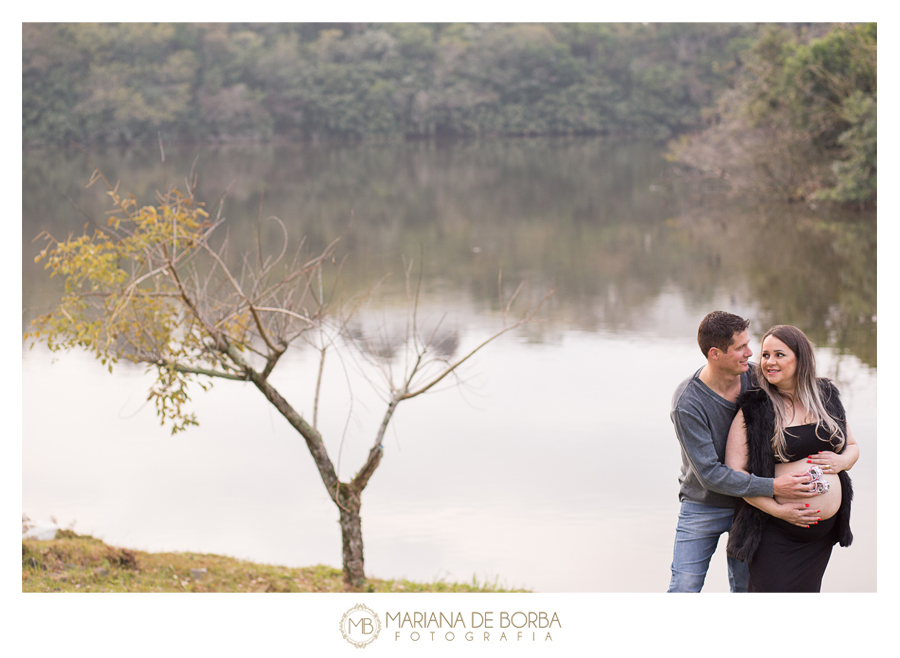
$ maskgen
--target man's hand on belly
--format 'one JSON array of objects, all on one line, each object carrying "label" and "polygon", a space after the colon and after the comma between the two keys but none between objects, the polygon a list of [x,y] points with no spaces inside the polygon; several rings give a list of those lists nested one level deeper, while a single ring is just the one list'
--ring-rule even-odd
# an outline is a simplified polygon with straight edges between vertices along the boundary
[{"label": "man's hand on belly", "polygon": [[810,484],[809,476],[804,472],[790,472],[782,475],[774,479],[774,496],[777,498],[806,498],[818,495],[815,491],[815,487]]}]

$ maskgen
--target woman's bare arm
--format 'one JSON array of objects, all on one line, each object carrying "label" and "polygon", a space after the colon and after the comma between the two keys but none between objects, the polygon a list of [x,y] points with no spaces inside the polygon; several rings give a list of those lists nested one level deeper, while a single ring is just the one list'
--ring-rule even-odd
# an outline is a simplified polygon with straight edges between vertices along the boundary
[{"label": "woman's bare arm", "polygon": [[748,473],[747,466],[748,458],[746,432],[743,411],[739,409],[730,428],[726,444],[725,461],[726,466],[741,472]]}]

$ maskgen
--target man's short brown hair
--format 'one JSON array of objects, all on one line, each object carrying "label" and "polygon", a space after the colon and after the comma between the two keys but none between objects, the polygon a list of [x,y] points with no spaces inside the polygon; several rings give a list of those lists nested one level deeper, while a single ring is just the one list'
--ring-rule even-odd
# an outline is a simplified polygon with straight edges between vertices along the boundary
[{"label": "man's short brown hair", "polygon": [[710,349],[715,347],[726,353],[731,345],[734,335],[747,329],[750,321],[728,312],[722,311],[715,311],[706,315],[700,323],[697,340],[704,357],[708,358]]}]

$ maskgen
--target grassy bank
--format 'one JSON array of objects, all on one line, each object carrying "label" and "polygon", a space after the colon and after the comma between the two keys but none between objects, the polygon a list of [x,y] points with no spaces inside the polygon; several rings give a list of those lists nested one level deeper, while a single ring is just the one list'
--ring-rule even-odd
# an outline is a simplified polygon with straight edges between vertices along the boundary
[{"label": "grassy bank", "polygon": [[[282,592],[343,592],[341,570],[322,565],[299,568],[265,565],[217,555],[190,553],[152,553],[109,546],[98,539],[62,529],[54,540],[22,540],[22,592],[245,592],[259,593]],[[506,590],[489,583],[451,583],[440,581],[422,584],[404,580],[384,580],[368,579],[365,589],[370,592],[496,592],[525,590]]]}]

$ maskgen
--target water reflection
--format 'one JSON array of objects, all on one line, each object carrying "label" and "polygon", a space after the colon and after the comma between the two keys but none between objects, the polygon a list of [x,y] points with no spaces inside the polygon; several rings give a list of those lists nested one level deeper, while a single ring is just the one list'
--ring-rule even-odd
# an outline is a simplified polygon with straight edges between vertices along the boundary
[{"label": "water reflection", "polygon": [[[851,352],[873,366],[876,362],[875,215],[830,214],[780,205],[742,208],[707,197],[700,202],[666,184],[667,172],[658,144],[618,144],[602,140],[535,139],[440,144],[417,143],[319,148],[292,145],[245,148],[171,147],[166,150],[165,176],[154,151],[107,152],[93,156],[97,164],[146,203],[163,183],[182,182],[193,168],[200,173],[199,197],[215,201],[227,187],[224,209],[234,258],[254,245],[258,232],[271,252],[281,250],[281,228],[263,218],[275,214],[287,223],[294,239],[307,235],[313,251],[343,235],[339,250],[349,256],[342,273],[350,289],[365,289],[388,271],[398,291],[403,285],[403,259],[423,260],[428,292],[463,290],[486,308],[498,308],[497,274],[501,269],[511,289],[522,279],[530,280],[537,299],[551,286],[555,291],[550,320],[587,330],[633,331],[641,328],[647,310],[666,289],[675,287],[703,305],[715,287],[728,287],[735,305],[759,308],[762,323],[788,322],[801,326],[818,343]],[[24,155],[23,250],[24,306],[36,310],[51,302],[55,291],[32,259],[41,247],[30,240],[44,229],[58,236],[80,231],[87,215],[102,220],[106,195],[97,185],[84,192],[92,167],[80,152],[34,152]]]},{"label": "water reflection", "polygon": [[[280,232],[257,219],[272,214],[285,220],[293,236],[309,235],[314,249],[343,234],[345,286],[364,290],[388,270],[396,273],[385,289],[389,312],[352,327],[361,336],[381,332],[373,351],[391,355],[402,332],[403,258],[424,259],[423,316],[443,319],[441,344],[447,355],[468,350],[499,325],[498,270],[509,293],[524,278],[532,300],[555,289],[540,320],[486,351],[466,374],[466,386],[412,401],[399,412],[386,443],[389,452],[365,493],[363,512],[368,572],[381,577],[501,577],[510,585],[549,591],[662,591],[666,586],[677,505],[678,447],[667,415],[671,391],[700,362],[693,336],[703,313],[721,307],[750,317],[757,336],[776,321],[797,324],[822,348],[820,368],[840,385],[863,456],[855,470],[854,547],[835,551],[826,590],[875,590],[875,464],[876,298],[874,217],[770,206],[739,208],[710,196],[698,200],[670,183],[658,145],[561,139],[323,147],[290,146],[166,148],[166,182],[184,179],[197,157],[201,198],[215,199],[233,181],[224,204],[235,254],[261,236],[265,246],[280,250]],[[24,352],[23,502],[30,517],[55,516],[115,543],[154,550],[210,551],[282,564],[340,563],[336,515],[303,444],[256,392],[231,381],[194,397],[201,426],[173,440],[144,405],[148,383],[142,369],[122,366],[113,378],[84,355],[63,356],[54,366],[45,351]],[[91,169],[81,154],[34,152],[23,157],[23,324],[59,293],[34,260],[33,236],[45,229],[59,236],[80,231],[86,215],[102,219],[104,195],[96,186],[84,191]],[[367,451],[384,406],[356,379],[352,406],[341,372],[326,375],[324,435],[344,477],[353,473]],[[164,181],[157,153],[129,151],[94,154],[95,162],[146,202]],[[310,411],[316,368],[302,350],[279,366],[277,384],[298,408]],[[707,590],[725,592],[724,565],[713,565]],[[640,478],[618,466],[627,456],[642,459]]]}]

